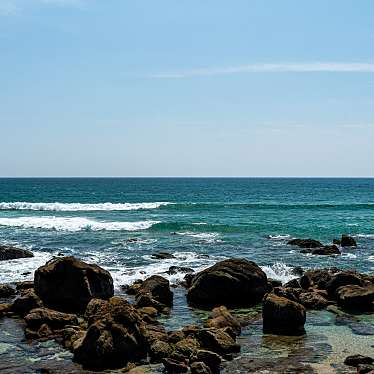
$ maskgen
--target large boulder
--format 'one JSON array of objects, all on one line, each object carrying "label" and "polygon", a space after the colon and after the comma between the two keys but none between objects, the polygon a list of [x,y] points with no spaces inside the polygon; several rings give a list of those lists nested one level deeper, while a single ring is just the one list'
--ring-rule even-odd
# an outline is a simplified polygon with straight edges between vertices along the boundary
[{"label": "large boulder", "polygon": [[170,291],[170,286],[169,281],[161,276],[157,275],[153,275],[145,280],[143,282],[138,290],[138,293],[143,294],[150,294],[152,298],[161,304],[168,306],[172,306],[173,302],[173,294],[171,290]]},{"label": "large boulder", "polygon": [[193,305],[205,309],[223,305],[230,307],[251,306],[261,301],[264,295],[268,290],[268,284],[266,275],[256,263],[243,259],[229,259],[218,263],[209,268],[198,273],[193,277],[190,288],[188,289],[187,298],[188,302]]},{"label": "large boulder", "polygon": [[334,298],[336,293],[337,289],[343,286],[352,285],[363,286],[363,281],[360,276],[360,275],[350,271],[342,271],[333,275],[326,285],[326,289],[331,297]]},{"label": "large boulder", "polygon": [[373,308],[374,296],[374,285],[362,287],[355,285],[347,285],[337,289],[336,293],[338,305],[344,308],[358,310],[370,310]]},{"label": "large boulder", "polygon": [[86,313],[89,323],[88,329],[84,335],[73,343],[74,360],[79,363],[88,368],[96,369],[119,368],[124,366],[129,362],[136,362],[145,357],[147,351],[147,347],[145,335],[147,332],[144,324],[140,316],[132,305],[130,305],[123,297],[113,297],[108,301],[96,300],[92,300],[87,307]]},{"label": "large boulder", "polygon": [[343,247],[356,247],[357,245],[357,244],[354,238],[348,235],[342,235],[341,242],[340,240],[340,245]]},{"label": "large boulder", "polygon": [[27,250],[9,246],[0,245],[0,261],[16,259],[23,258],[27,258],[34,257],[33,253]]},{"label": "large boulder", "polygon": [[306,319],[305,307],[298,303],[271,293],[264,297],[262,314],[263,316],[263,332],[269,334],[281,335],[296,336],[305,334],[304,326]]},{"label": "large boulder", "polygon": [[94,298],[107,299],[113,296],[114,291],[112,278],[109,272],[96,265],[88,264],[71,256],[55,259],[49,262],[45,265],[37,269],[35,273],[34,284],[35,292],[42,300],[45,305],[56,310],[70,312],[79,312],[84,311],[90,300]]},{"label": "large boulder", "polygon": [[287,244],[289,245],[293,245],[297,246],[301,248],[316,248],[323,247],[323,244],[320,242],[316,240],[312,239],[290,239]]},{"label": "large boulder", "polygon": [[73,314],[69,314],[56,311],[41,307],[43,308],[37,308],[30,311],[30,313],[25,316],[25,319],[27,326],[33,329],[38,328],[44,324],[46,324],[52,329],[60,329],[68,325],[77,325],[78,321],[77,316]]}]

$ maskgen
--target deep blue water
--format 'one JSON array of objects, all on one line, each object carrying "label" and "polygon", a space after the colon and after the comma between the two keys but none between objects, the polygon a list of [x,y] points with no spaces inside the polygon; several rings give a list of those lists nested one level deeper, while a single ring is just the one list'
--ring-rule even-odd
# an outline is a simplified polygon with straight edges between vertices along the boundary
[{"label": "deep blue water", "polygon": [[[65,255],[73,254],[89,261],[97,262],[111,271],[117,285],[156,273],[162,273],[172,265],[183,265],[199,269],[226,257],[244,257],[258,262],[270,276],[288,280],[290,267],[297,265],[309,268],[333,265],[374,273],[374,179],[240,178],[59,178],[34,179],[0,179],[0,243],[29,248],[36,254],[37,258],[0,264],[0,281],[26,279],[33,274],[23,275],[26,271],[32,271],[52,256],[61,253]],[[353,234],[360,245],[354,250],[345,250],[341,257],[308,256],[285,244],[290,237],[310,237],[327,243],[344,233]],[[167,251],[176,255],[177,259],[165,261],[154,260],[149,256],[156,251]]]}]

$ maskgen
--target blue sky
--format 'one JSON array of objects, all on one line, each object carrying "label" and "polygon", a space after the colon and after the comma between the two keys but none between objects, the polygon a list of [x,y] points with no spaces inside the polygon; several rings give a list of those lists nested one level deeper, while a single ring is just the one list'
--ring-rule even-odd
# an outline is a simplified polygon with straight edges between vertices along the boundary
[{"label": "blue sky", "polygon": [[370,0],[308,1],[292,0],[237,0],[233,1],[169,0],[0,0],[0,175],[5,176],[374,176],[374,2]]}]

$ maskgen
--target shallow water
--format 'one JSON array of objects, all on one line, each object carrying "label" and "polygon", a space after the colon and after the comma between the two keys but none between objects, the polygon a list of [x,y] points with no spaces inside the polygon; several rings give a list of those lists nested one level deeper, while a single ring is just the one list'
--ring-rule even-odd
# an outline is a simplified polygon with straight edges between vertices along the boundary
[{"label": "shallow water", "polygon": [[[291,272],[294,265],[309,268],[332,266],[353,269],[374,274],[374,179],[286,179],[282,178],[216,179],[187,178],[53,179],[0,179],[0,243],[16,245],[34,251],[35,258],[0,262],[0,283],[32,279],[34,270],[55,255],[75,255],[87,261],[97,263],[111,271],[118,292],[120,285],[155,274],[162,274],[175,283],[183,278],[184,274],[167,275],[166,271],[173,265],[185,266],[200,270],[224,258],[241,257],[256,261],[270,277],[286,281],[295,277]],[[256,310],[241,311],[254,321],[244,332],[241,338],[244,356],[277,358],[289,356],[304,360],[319,372],[353,372],[341,365],[346,355],[353,353],[374,354],[372,346],[374,322],[371,316],[361,316],[356,320],[335,323],[336,316],[329,312],[308,313],[307,336],[293,343],[261,335],[261,322],[255,322]],[[330,257],[303,255],[297,249],[286,244],[290,237],[310,237],[328,243],[343,233],[353,234],[359,244],[357,249],[345,249],[342,256]],[[170,316],[163,317],[163,321],[170,330],[190,323],[201,323],[208,314],[189,308],[186,304],[183,289],[175,288],[175,307]],[[25,360],[34,359],[45,349],[22,345],[21,355]],[[0,332],[0,358],[8,360],[12,351],[7,350],[7,338]],[[176,258],[165,260],[154,260],[151,255],[157,251],[171,252]]]}]

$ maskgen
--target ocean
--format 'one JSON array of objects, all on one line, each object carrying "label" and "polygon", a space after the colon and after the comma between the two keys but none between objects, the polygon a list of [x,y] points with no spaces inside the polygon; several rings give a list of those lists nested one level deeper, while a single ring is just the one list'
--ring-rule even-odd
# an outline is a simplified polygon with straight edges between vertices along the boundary
[{"label": "ocean", "polygon": [[[226,258],[245,258],[257,262],[269,277],[285,282],[295,277],[292,271],[296,265],[306,269],[334,266],[374,274],[374,179],[322,178],[1,178],[0,183],[0,244],[7,244],[31,250],[36,257],[0,262],[0,283],[33,279],[33,270],[55,256],[74,255],[88,262],[97,263],[111,272],[118,293],[121,286],[154,274],[165,276],[174,284],[183,279],[184,273],[168,275],[167,270],[173,265],[189,267],[197,271]],[[353,334],[350,325],[337,327],[332,321],[333,315],[326,311],[308,313],[307,337],[302,346],[320,347],[326,360],[326,345],[330,346],[330,359],[334,362],[344,356],[339,347],[344,341],[349,347],[352,341],[364,352],[372,335]],[[357,249],[342,249],[342,256],[314,256],[300,253],[300,249],[287,245],[290,238],[313,238],[328,244],[343,234],[353,235],[358,243]],[[172,329],[189,323],[198,322],[202,314],[187,307],[183,289],[175,288],[175,306],[170,316],[165,317],[165,324]],[[265,349],[260,327],[255,325],[250,333],[243,333],[243,352],[250,354],[272,355],[276,352],[284,352],[285,346]],[[158,252],[168,252],[175,258],[159,260],[151,256]],[[0,335],[0,343],[10,346],[9,337]],[[371,329],[374,322],[363,319]],[[33,354],[24,352],[22,358]],[[327,335],[320,335],[323,330]]]}]

